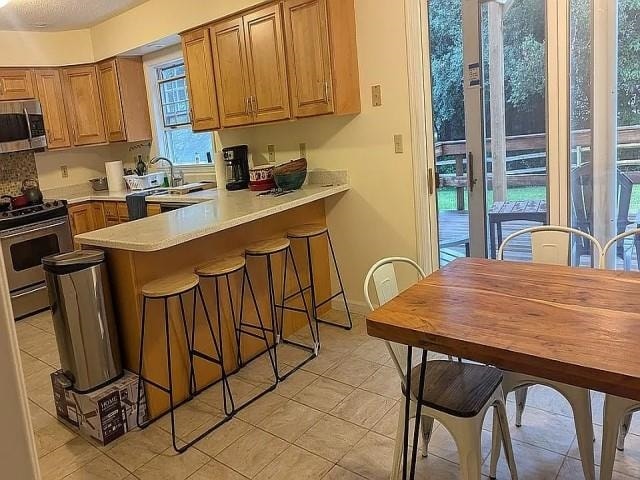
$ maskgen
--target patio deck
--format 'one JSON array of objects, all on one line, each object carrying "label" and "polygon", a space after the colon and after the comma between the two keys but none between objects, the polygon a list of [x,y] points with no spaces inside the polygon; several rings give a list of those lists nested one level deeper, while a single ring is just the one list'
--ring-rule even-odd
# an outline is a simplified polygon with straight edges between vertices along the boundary
[{"label": "patio deck", "polygon": [[[468,211],[444,210],[439,213],[439,223],[440,245],[444,245],[461,242],[468,237]],[[515,239],[505,251],[505,259],[515,261],[531,261],[531,247],[529,235],[524,235]],[[464,244],[453,246],[447,246],[440,249],[440,262],[442,267],[456,258],[465,257],[465,248]],[[519,230],[530,227],[540,225],[539,223],[523,221],[503,222],[503,238]],[[637,253],[630,243],[628,248],[633,248],[632,255],[632,270],[637,270]],[[590,266],[590,260],[588,256],[583,256],[581,260],[581,266]],[[618,269],[623,269],[623,261],[619,259]]]}]

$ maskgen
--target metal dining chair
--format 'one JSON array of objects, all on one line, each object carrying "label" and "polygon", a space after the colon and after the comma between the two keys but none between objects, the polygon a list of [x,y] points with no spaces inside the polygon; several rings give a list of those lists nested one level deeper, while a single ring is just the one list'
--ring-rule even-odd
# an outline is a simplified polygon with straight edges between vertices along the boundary
[{"label": "metal dining chair", "polygon": [[[420,422],[421,422],[423,442],[423,456],[426,456],[434,420],[440,422],[452,435],[458,448],[462,478],[466,480],[479,480],[481,476],[482,453],[481,448],[481,434],[484,417],[490,407],[494,408],[494,424],[499,426],[493,430],[498,443],[502,440],[505,449],[512,480],[517,480],[517,473],[510,436],[501,381],[502,375],[499,369],[483,365],[459,362],[451,360],[432,360],[427,362],[424,390],[420,393],[417,378],[420,374],[420,365],[412,368],[401,360],[407,358],[408,350],[406,346],[389,342],[385,342],[400,379],[403,393],[407,395],[406,382],[407,372],[410,367],[411,382],[409,418],[415,418],[418,401],[422,406]],[[379,306],[399,295],[395,264],[404,264],[413,268],[420,280],[426,276],[420,266],[410,258],[392,257],[381,260],[372,266],[364,281],[364,298],[371,309],[375,309],[368,290],[372,279]],[[401,476],[404,443],[405,409],[400,408],[391,476],[391,480],[398,480]],[[451,390],[457,394],[451,395]]]},{"label": "metal dining chair", "polygon": [[[617,450],[623,451],[626,437],[632,421],[633,412],[640,410],[640,402],[608,394],[605,396],[603,420],[603,429],[600,474],[600,480],[608,480],[612,478],[613,467]],[[606,258],[612,248],[616,248],[616,252],[620,251],[618,243],[630,237],[634,237],[634,245],[640,233],[640,229],[631,229],[616,236],[607,242],[602,251],[600,262],[600,268],[606,268]],[[625,271],[630,268],[630,260],[625,254]],[[636,255],[640,254],[637,250]]]},{"label": "metal dining chair", "polygon": [[[584,474],[586,480],[595,480],[594,451],[593,445],[594,433],[593,428],[590,390],[516,372],[503,371],[503,391],[507,394],[514,391],[516,399],[516,426],[520,428],[527,398],[528,387],[535,385],[541,385],[554,389],[566,399],[572,408],[578,443]],[[503,242],[499,249],[497,259],[504,260],[505,250],[513,240],[527,234],[531,234],[532,261],[536,263],[565,266],[570,264],[571,255],[572,235],[577,237],[591,245],[595,266],[599,266],[602,253],[602,248],[597,240],[592,236],[582,231],[570,227],[546,225],[522,229],[508,236]],[[494,479],[496,470],[500,446],[494,439],[494,448],[492,452],[490,475]]]}]

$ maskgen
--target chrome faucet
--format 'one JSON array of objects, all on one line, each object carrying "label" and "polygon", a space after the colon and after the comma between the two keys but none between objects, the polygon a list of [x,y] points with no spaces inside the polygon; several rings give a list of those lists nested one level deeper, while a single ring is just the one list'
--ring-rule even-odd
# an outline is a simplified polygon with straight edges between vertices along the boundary
[{"label": "chrome faucet", "polygon": [[169,186],[172,187],[176,187],[175,181],[174,178],[174,166],[172,161],[165,157],[159,156],[152,158],[149,163],[152,165],[156,164],[160,161],[164,161],[168,163],[170,167],[170,175]]}]

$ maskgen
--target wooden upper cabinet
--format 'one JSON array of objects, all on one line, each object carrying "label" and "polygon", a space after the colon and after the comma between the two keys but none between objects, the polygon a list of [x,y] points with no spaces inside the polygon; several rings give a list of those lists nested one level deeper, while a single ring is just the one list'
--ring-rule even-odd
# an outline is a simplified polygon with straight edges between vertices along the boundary
[{"label": "wooden upper cabinet", "polygon": [[241,16],[214,25],[211,29],[211,36],[218,102],[219,106],[220,122],[223,127],[246,125],[252,123],[253,119],[251,114],[249,77],[247,67],[245,48],[244,24]]},{"label": "wooden upper cabinet", "polygon": [[93,65],[63,68],[63,90],[72,133],[73,144],[77,146],[105,143],[107,141],[98,82],[97,68]]},{"label": "wooden upper cabinet", "polygon": [[107,60],[98,64],[98,77],[107,138],[109,142],[129,141],[130,142],[151,140],[151,128],[145,81],[141,57],[123,57]]},{"label": "wooden upper cabinet", "polygon": [[29,69],[0,69],[0,101],[30,99],[35,98],[35,90],[33,82],[33,72]]},{"label": "wooden upper cabinet", "polygon": [[37,95],[41,104],[44,117],[48,148],[51,149],[66,148],[71,146],[71,143],[65,107],[63,97],[61,76],[59,70],[55,69],[39,69],[35,71],[35,78],[37,91]]},{"label": "wooden upper cabinet", "polygon": [[250,90],[250,108],[254,123],[258,123],[286,119],[290,118],[290,108],[289,93],[282,21],[282,9],[281,4],[277,3],[248,14],[243,17],[247,62]]},{"label": "wooden upper cabinet", "polygon": [[353,0],[284,0],[284,15],[291,96],[293,116],[302,117],[333,113],[338,114],[352,114],[359,113],[361,108],[354,4]]},{"label": "wooden upper cabinet", "polygon": [[216,129],[220,127],[220,122],[218,111],[217,97],[214,78],[214,69],[209,29],[205,27],[182,35],[182,46],[187,78],[187,83],[189,98],[192,129],[196,131]]},{"label": "wooden upper cabinet", "polygon": [[285,3],[285,18],[292,101],[295,116],[308,116],[333,113],[333,101],[331,93],[332,86],[331,57],[326,0],[292,0]]}]

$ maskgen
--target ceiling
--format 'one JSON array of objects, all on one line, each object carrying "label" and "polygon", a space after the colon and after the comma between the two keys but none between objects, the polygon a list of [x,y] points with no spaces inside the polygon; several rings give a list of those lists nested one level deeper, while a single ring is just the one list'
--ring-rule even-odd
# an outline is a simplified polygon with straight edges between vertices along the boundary
[{"label": "ceiling", "polygon": [[43,31],[60,31],[87,28],[143,3],[148,0],[10,0],[7,6],[0,8],[0,30]]}]

